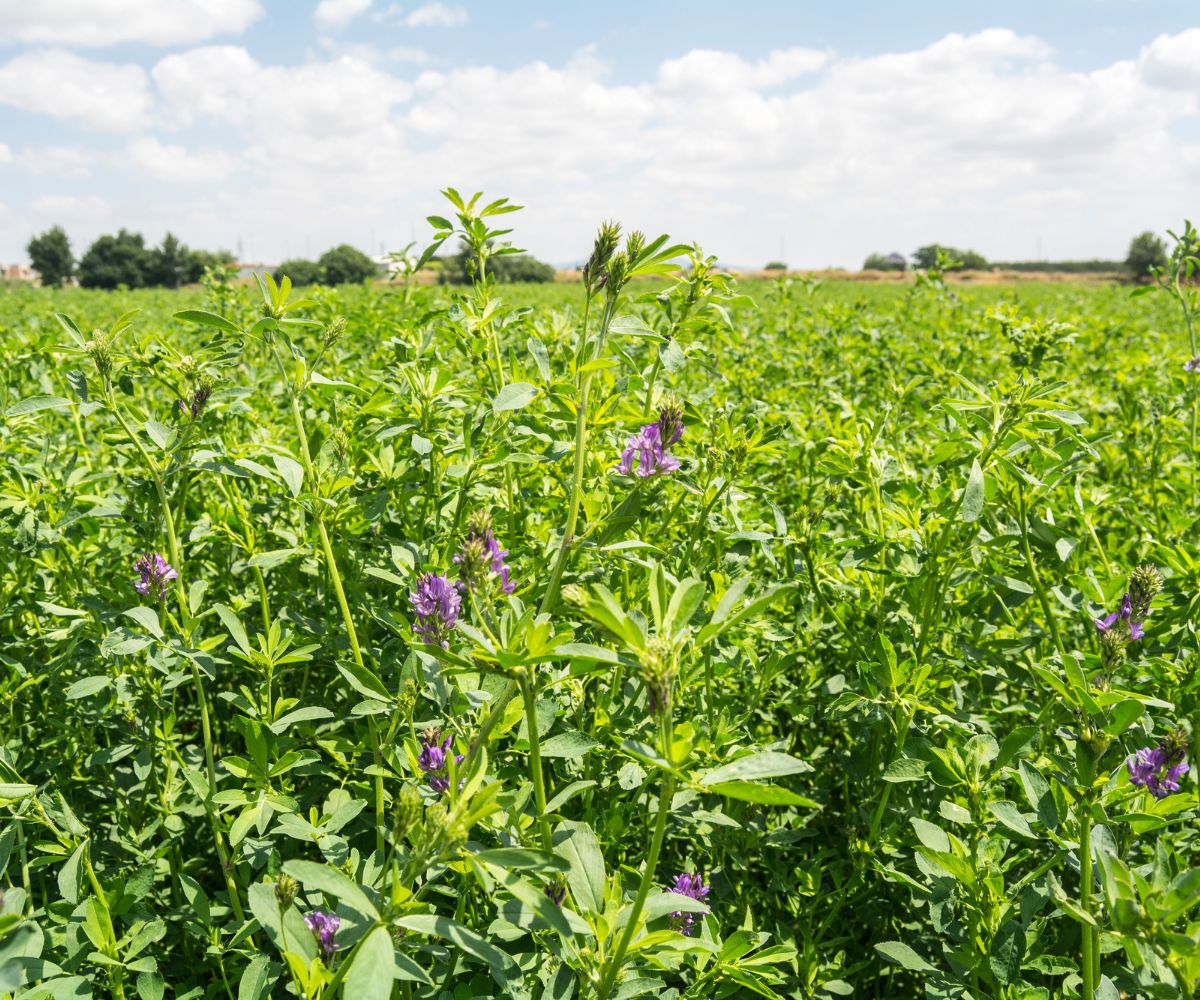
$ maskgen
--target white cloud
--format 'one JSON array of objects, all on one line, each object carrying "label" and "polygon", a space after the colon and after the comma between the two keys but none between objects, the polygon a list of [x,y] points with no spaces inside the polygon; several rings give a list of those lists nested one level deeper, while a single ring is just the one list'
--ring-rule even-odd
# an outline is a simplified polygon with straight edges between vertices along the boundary
[{"label": "white cloud", "polygon": [[[398,246],[427,232],[421,216],[439,209],[435,191],[446,184],[511,197],[530,206],[513,220],[518,242],[550,260],[568,260],[585,255],[595,223],[605,218],[699,242],[728,261],[754,263],[776,256],[782,235],[792,264],[858,264],[869,250],[909,250],[933,240],[970,245],[995,258],[1033,255],[1038,235],[1056,256],[1120,256],[1132,232],[1176,222],[1200,191],[1200,143],[1184,120],[1197,111],[1197,88],[1164,93],[1189,81],[1192,32],[1160,38],[1125,58],[1086,72],[1068,67],[1042,39],[997,28],[971,35],[951,34],[920,48],[855,58],[807,48],[782,48],[755,60],[724,50],[696,50],[665,60],[638,78],[618,80],[590,48],[564,63],[412,69],[393,50],[323,40],[319,57],[298,65],[273,65],[237,46],[208,46],[165,56],[153,67],[154,105],[142,80],[138,135],[122,155],[137,172],[196,185],[196,197],[119,205],[122,221],[149,232],[170,228],[192,245],[229,246],[242,234],[267,261],[348,241],[376,251],[380,238]],[[88,117],[62,93],[45,111]],[[206,150],[197,151],[189,128],[202,128]],[[1147,162],[1156,164],[1154,185],[1144,184]],[[0,100],[13,101],[11,86],[0,86]],[[157,138],[144,138],[151,117]]]},{"label": "white cloud", "polygon": [[129,64],[122,65],[85,59],[62,49],[30,50],[0,65],[0,101],[26,111],[58,118],[74,118],[94,130],[120,132],[133,130],[141,126],[147,118],[152,101],[146,75],[140,66]]},{"label": "white cloud", "polygon": [[129,143],[125,152],[126,158],[137,170],[155,179],[184,184],[218,183],[225,180],[237,167],[235,158],[221,150],[198,153],[190,152],[181,145],[168,145],[153,137],[145,137]]},{"label": "white cloud", "polygon": [[129,42],[139,42],[162,46],[195,43],[220,34],[239,34],[264,13],[260,0],[14,0],[3,5],[4,37],[0,41],[83,46],[103,46]]},{"label": "white cloud", "polygon": [[342,29],[354,19],[367,11],[372,6],[372,0],[320,0],[314,12],[314,18],[318,26],[327,29]]},{"label": "white cloud", "polygon": [[62,221],[93,220],[105,217],[110,213],[110,207],[107,201],[99,196],[46,195],[35,198],[29,205],[34,213],[44,216],[51,216]]},{"label": "white cloud", "polygon": [[1175,35],[1161,34],[1140,51],[1139,69],[1147,81],[1157,87],[1195,92],[1200,89],[1200,28],[1192,28]]},{"label": "white cloud", "polygon": [[[182,125],[203,117],[237,125],[251,125],[256,136],[277,137],[285,146],[292,136],[301,141],[343,145],[346,135],[360,135],[365,139],[371,132],[389,128],[392,107],[406,99],[411,89],[409,85],[356,56],[343,56],[327,62],[315,62],[296,67],[262,66],[243,48],[226,46],[195,49],[160,60],[151,73],[168,108],[164,121]],[[354,156],[358,151],[346,148],[346,155]]]},{"label": "white cloud", "polygon": [[13,162],[13,157],[10,149],[8,145],[0,142],[0,164],[7,164]]},{"label": "white cloud", "polygon": [[23,147],[14,155],[13,161],[28,173],[40,176],[61,176],[75,178],[86,178],[91,176],[93,166],[104,159],[100,154],[81,146],[53,145],[55,146]]},{"label": "white cloud", "polygon": [[442,27],[447,28],[459,26],[467,22],[468,18],[467,12],[463,7],[456,5],[450,5],[439,2],[432,2],[417,8],[405,17],[404,22],[409,28],[428,27]]}]

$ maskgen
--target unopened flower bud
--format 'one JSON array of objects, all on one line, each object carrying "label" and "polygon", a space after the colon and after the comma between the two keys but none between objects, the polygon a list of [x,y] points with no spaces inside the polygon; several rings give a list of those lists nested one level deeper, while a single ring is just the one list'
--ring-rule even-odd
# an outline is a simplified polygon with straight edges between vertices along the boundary
[{"label": "unopened flower bud", "polygon": [[275,894],[280,909],[285,910],[291,907],[300,884],[296,879],[282,872],[278,877],[275,884]]}]

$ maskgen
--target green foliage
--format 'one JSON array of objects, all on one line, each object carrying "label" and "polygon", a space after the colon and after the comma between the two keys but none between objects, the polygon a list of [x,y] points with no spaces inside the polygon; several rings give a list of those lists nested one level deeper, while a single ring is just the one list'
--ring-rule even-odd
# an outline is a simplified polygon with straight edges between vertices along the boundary
[{"label": "green foliage", "polygon": [[[518,282],[535,283],[553,282],[558,272],[552,265],[540,261],[525,253],[493,257],[488,263],[488,273],[497,283],[514,283]],[[443,284],[462,285],[473,283],[477,269],[477,257],[469,247],[464,247],[458,254],[440,258],[442,266],[438,274],[438,281]]]},{"label": "green foliage", "polygon": [[367,255],[347,244],[341,244],[326,251],[322,254],[317,263],[320,270],[321,281],[326,285],[360,284],[379,275],[379,268]]},{"label": "green foliage", "polygon": [[33,268],[39,273],[43,286],[61,286],[74,276],[75,262],[67,235],[61,227],[55,226],[45,232],[31,238],[26,248]]},{"label": "green foliage", "polygon": [[[0,540],[8,557],[0,586],[0,993],[17,997],[470,998],[762,997],[1193,998],[1200,983],[1200,843],[1195,772],[1162,799],[1131,783],[1127,759],[1151,747],[1195,761],[1200,703],[1197,405],[1197,235],[1185,225],[1146,295],[1108,286],[947,287],[937,266],[905,285],[780,279],[741,287],[699,249],[602,226],[579,284],[493,285],[507,203],[447,192],[455,219],[436,217],[434,245],[466,232],[484,278],[467,287],[351,286],[299,296],[287,276],[240,287],[219,267],[185,291],[0,291]],[[457,582],[475,565],[444,646],[424,642],[411,596],[429,572]],[[681,412],[676,471],[644,478],[614,472],[629,440]],[[1138,640],[1120,617],[1102,634],[1094,623],[1156,587]],[[135,560],[160,553],[180,574],[140,594]],[[319,909],[340,918],[328,951],[304,922]],[[697,873],[710,888],[706,901],[669,891],[678,873]],[[493,540],[513,584],[505,588],[485,539]]]},{"label": "green foliage", "polygon": [[101,235],[91,245],[79,261],[79,276],[81,287],[114,290],[121,286],[133,289],[146,286],[151,264],[151,255],[142,236],[122,228],[114,235]]},{"label": "green foliage", "polygon": [[[982,255],[972,250],[962,250],[937,244],[931,244],[920,247],[913,255],[913,262],[916,267],[923,270],[938,268],[942,270],[980,270],[988,268],[988,262]],[[943,257],[943,262],[939,264],[939,254]]]},{"label": "green foliage", "polygon": [[276,282],[281,282],[285,276],[290,279],[293,286],[303,287],[322,283],[322,274],[320,265],[316,262],[298,258],[284,261],[273,271],[273,276]]},{"label": "green foliage", "polygon": [[896,271],[906,271],[907,263],[901,254],[896,253],[888,254],[875,253],[867,257],[863,265],[863,270]]},{"label": "green foliage", "polygon": [[1134,237],[1131,241],[1125,262],[1125,266],[1136,278],[1145,279],[1149,277],[1152,270],[1164,267],[1168,259],[1166,242],[1152,231],[1146,231]]}]

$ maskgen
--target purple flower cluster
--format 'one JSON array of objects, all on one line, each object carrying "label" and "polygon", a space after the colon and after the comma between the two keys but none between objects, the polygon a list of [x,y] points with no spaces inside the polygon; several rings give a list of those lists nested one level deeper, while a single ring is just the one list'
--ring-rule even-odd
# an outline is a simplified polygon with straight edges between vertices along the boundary
[{"label": "purple flower cluster", "polygon": [[500,593],[511,594],[516,586],[510,579],[510,572],[505,562],[509,552],[501,548],[493,533],[490,516],[485,512],[479,512],[470,519],[462,548],[453,558],[453,562],[460,567],[460,579],[456,585],[461,594],[478,589],[490,575],[498,578]]},{"label": "purple flower cluster", "polygon": [[[675,877],[674,881],[667,891],[686,896],[705,903],[711,887],[704,882],[698,874],[681,873]],[[675,911],[669,914],[670,926],[685,936],[691,936],[694,932],[699,915],[692,912]]]},{"label": "purple flower cluster", "polygon": [[136,560],[134,568],[139,575],[139,579],[135,581],[135,589],[144,596],[152,596],[158,600],[163,600],[168,592],[169,582],[178,578],[178,573],[165,559],[160,553],[145,553]]},{"label": "purple flower cluster", "polygon": [[1126,591],[1118,609],[1105,617],[1094,620],[1097,628],[1102,634],[1108,632],[1119,621],[1128,623],[1128,640],[1132,642],[1144,637],[1144,621],[1149,613],[1152,601],[1161,590],[1164,582],[1161,574],[1154,566],[1146,565],[1137,568],[1131,573]]},{"label": "purple flower cluster", "polygon": [[193,420],[199,417],[212,393],[212,385],[202,384],[193,391],[190,404],[181,398],[177,402],[178,408],[183,415],[190,415]]},{"label": "purple flower cluster", "polygon": [[636,462],[636,475],[643,478],[670,473],[680,468],[680,461],[668,451],[682,437],[683,431],[682,409],[676,404],[670,404],[662,409],[656,422],[642,426],[640,430],[629,439],[617,467],[618,472],[626,476],[634,475]]},{"label": "purple flower cluster", "polygon": [[454,628],[458,618],[461,605],[461,597],[458,591],[444,575],[429,573],[419,577],[416,590],[409,597],[418,619],[412,630],[426,644],[448,648],[448,635]]},{"label": "purple flower cluster", "polygon": [[1143,748],[1127,760],[1126,764],[1132,785],[1146,788],[1157,799],[1165,798],[1169,793],[1180,791],[1180,780],[1189,770],[1189,766],[1183,759],[1183,750],[1170,747],[1165,740],[1154,748]]},{"label": "purple flower cluster", "polygon": [[304,921],[316,940],[323,957],[327,960],[334,954],[337,948],[334,938],[340,926],[340,917],[335,914],[320,910],[315,910],[305,915]]},{"label": "purple flower cluster", "polygon": [[1200,373],[1200,356],[1192,358],[1185,362],[1183,366],[1185,371],[1191,373]]},{"label": "purple flower cluster", "polygon": [[1133,609],[1130,594],[1126,593],[1118,609],[1103,618],[1098,618],[1094,620],[1097,629],[1102,633],[1106,632],[1115,625],[1118,620],[1129,623],[1129,641],[1137,641],[1144,637],[1143,620],[1133,617]]},{"label": "purple flower cluster", "polygon": [[[418,756],[418,764],[423,772],[427,774],[430,787],[441,795],[449,789],[447,754],[451,751],[453,736],[447,736],[442,740],[440,730],[436,727],[431,727],[421,734],[422,749]],[[459,754],[454,756],[456,764],[463,760],[463,755]]]}]

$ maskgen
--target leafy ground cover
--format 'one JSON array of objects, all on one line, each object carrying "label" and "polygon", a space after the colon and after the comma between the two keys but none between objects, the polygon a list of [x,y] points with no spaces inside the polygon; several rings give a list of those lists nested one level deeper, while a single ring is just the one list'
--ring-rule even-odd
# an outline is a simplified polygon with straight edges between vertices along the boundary
[{"label": "leafy ground cover", "polygon": [[493,286],[486,277],[496,218],[512,206],[458,201],[434,231],[474,246],[477,280],[466,289],[230,287],[178,292],[0,291],[0,525],[6,554],[0,584],[0,995],[23,997],[549,997],[1195,997],[1200,978],[1196,742],[1199,725],[1195,289],[1187,284],[1190,230],[1152,295],[1099,286],[947,287],[935,270],[908,288],[782,280],[737,286],[697,250],[685,272],[668,263],[687,249],[602,227],[580,286]]}]

